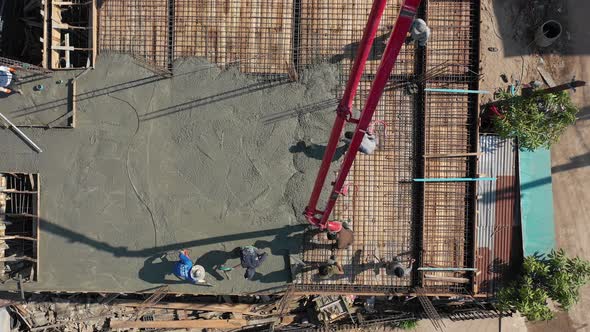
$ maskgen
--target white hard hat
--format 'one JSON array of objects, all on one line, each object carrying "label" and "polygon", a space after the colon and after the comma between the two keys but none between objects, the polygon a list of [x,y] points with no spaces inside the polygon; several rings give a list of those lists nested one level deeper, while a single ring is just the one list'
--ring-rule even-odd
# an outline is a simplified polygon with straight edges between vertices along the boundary
[{"label": "white hard hat", "polygon": [[191,268],[190,273],[191,277],[198,282],[204,282],[206,273],[204,267],[200,265],[195,265]]}]

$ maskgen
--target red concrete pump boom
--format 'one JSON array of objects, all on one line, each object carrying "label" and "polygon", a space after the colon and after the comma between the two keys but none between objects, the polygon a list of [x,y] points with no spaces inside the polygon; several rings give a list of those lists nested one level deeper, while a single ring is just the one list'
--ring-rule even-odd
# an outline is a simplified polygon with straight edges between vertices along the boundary
[{"label": "red concrete pump boom", "polygon": [[[398,17],[384,52],[374,81],[370,89],[368,97],[359,119],[352,118],[352,105],[361,78],[384,11],[388,0],[374,0],[372,7],[344,93],[336,111],[336,117],[317,178],[307,207],[305,211],[305,216],[311,224],[323,230],[327,227],[329,218],[351,168],[365,134],[367,130],[392,70],[412,24],[421,0],[404,0]],[[355,123],[356,127],[348,149],[346,153],[324,210],[318,210],[317,204],[334,156],[344,127],[347,122]]]}]

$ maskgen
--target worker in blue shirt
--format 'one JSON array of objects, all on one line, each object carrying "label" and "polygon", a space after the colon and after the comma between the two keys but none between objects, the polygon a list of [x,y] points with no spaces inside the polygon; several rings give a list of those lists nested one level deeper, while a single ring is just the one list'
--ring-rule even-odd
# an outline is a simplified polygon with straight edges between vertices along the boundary
[{"label": "worker in blue shirt", "polygon": [[200,265],[195,265],[191,260],[186,249],[179,252],[179,257],[180,261],[175,264],[174,273],[180,279],[189,281],[195,283],[205,283],[205,272],[204,268]]}]

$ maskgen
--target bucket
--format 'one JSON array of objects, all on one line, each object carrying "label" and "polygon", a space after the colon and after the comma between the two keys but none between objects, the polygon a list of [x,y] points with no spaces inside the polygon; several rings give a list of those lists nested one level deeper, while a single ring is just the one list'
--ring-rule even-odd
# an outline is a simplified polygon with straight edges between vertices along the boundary
[{"label": "bucket", "polygon": [[562,32],[562,27],[560,23],[554,20],[549,20],[542,24],[537,30],[535,34],[535,41],[538,46],[543,47],[547,47],[554,43],[560,36]]}]

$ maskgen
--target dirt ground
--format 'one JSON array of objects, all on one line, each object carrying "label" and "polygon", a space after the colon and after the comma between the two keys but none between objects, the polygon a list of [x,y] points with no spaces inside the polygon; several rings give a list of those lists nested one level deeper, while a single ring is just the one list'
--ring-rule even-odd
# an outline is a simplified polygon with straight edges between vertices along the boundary
[{"label": "dirt ground", "polygon": [[[539,66],[550,72],[557,84],[568,82],[575,75],[578,80],[588,81],[590,77],[590,33],[588,27],[587,14],[590,10],[590,2],[569,0],[540,1],[501,1],[483,0],[482,5],[482,69],[484,76],[481,89],[493,91],[500,86],[504,88],[508,85],[501,80],[500,75],[504,73],[513,85],[516,78],[524,83],[534,80],[543,81],[537,70]],[[552,149],[552,173],[557,246],[563,248],[570,254],[590,259],[590,228],[587,223],[590,216],[590,192],[586,189],[590,179],[590,93],[587,86],[572,94],[572,100],[581,108],[576,124],[568,129],[557,144]],[[529,331],[590,331],[590,286],[586,286],[582,291],[580,302],[567,314],[561,313],[554,320],[547,323],[527,324]],[[544,49],[537,48],[531,41],[534,28],[541,22],[549,18],[558,20],[564,28],[561,38],[553,45]],[[488,47],[499,49],[490,51]]]}]

